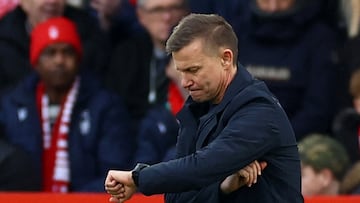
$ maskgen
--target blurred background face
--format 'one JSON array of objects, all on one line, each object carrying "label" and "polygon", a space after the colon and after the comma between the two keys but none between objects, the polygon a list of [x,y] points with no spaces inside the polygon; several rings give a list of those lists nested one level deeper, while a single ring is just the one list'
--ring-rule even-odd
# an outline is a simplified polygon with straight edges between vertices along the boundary
[{"label": "blurred background face", "polygon": [[137,10],[137,14],[140,22],[150,34],[155,44],[159,43],[164,45],[169,36],[171,32],[173,27],[179,22],[181,18],[187,14],[187,10],[185,7],[183,0],[142,0],[143,4],[138,3]]},{"label": "blurred background face", "polygon": [[301,169],[302,183],[302,194],[305,196],[312,196],[316,195],[321,194],[322,189],[323,187],[322,188],[323,177],[321,173],[317,173],[311,166],[302,165]]},{"label": "blurred background face", "polygon": [[37,64],[36,69],[45,84],[45,86],[61,90],[63,90],[71,87],[72,84],[76,77],[78,70],[78,57],[74,48],[70,45],[66,43],[55,43],[48,46],[42,51]]},{"label": "blurred background face", "polygon": [[289,10],[294,4],[296,0],[256,0],[257,5],[259,9],[265,12],[270,13],[281,12]]},{"label": "blurred background face", "polygon": [[355,97],[353,100],[353,104],[354,108],[359,115],[360,113],[360,97]]},{"label": "blurred background face", "polygon": [[65,5],[66,1],[64,0],[21,0],[20,3],[21,6],[26,13],[31,24],[33,26],[48,19],[49,18],[63,15]]},{"label": "blurred background face", "polygon": [[104,15],[104,17],[110,17],[114,15],[115,13],[119,11],[122,1],[123,0],[91,0],[90,2],[90,6],[94,9],[99,12],[100,15]]}]

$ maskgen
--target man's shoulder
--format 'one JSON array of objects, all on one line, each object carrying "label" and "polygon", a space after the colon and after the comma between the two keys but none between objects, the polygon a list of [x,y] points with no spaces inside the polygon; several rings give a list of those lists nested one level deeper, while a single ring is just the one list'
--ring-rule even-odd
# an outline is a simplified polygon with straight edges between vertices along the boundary
[{"label": "man's shoulder", "polygon": [[32,95],[35,95],[35,87],[37,83],[38,79],[36,75],[34,74],[30,74],[18,83],[13,86],[8,87],[2,91],[1,99],[4,103],[4,101],[8,103],[25,103],[30,100],[31,97],[32,99]]},{"label": "man's shoulder", "polygon": [[21,9],[19,6],[13,10],[8,13],[0,19],[0,40],[3,39],[8,40],[12,40],[17,39],[19,35],[20,37],[25,31],[25,14]]}]

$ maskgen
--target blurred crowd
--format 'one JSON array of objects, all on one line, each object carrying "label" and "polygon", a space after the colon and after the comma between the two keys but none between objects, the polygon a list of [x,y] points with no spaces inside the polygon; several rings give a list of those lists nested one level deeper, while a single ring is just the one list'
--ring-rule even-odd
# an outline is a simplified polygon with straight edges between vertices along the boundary
[{"label": "blurred crowd", "polygon": [[223,16],[233,27],[238,37],[239,61],[254,77],[264,81],[285,110],[296,134],[302,165],[303,196],[347,194],[360,194],[360,54],[360,0],[140,0],[0,0],[0,191],[98,192],[104,192],[103,181],[108,169],[130,170],[138,162],[153,164],[175,158],[178,124],[175,116],[189,95],[182,87],[180,77],[171,58],[165,51],[166,41],[175,25],[188,13],[214,13]]}]

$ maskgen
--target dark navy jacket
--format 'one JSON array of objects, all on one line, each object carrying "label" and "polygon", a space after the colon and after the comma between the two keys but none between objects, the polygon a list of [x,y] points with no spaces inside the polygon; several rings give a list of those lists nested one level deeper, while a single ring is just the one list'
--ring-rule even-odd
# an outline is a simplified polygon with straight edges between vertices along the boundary
[{"label": "dark navy jacket", "polygon": [[290,120],[292,124],[297,138],[300,139],[307,134],[316,132],[321,133],[325,133],[329,132],[331,123],[336,107],[334,96],[337,82],[335,76],[336,71],[333,59],[336,43],[336,39],[333,31],[325,24],[316,19],[318,8],[316,5],[321,3],[317,1],[306,1],[310,3],[301,10],[287,16],[279,17],[260,16],[254,10],[250,19],[249,30],[244,30],[239,37],[239,62],[243,65],[257,78],[262,80],[266,83],[270,90],[279,100]]},{"label": "dark navy jacket", "polygon": [[[69,133],[69,149],[71,181],[70,191],[95,191],[100,192],[104,191],[103,183],[108,169],[128,169],[132,168],[131,158],[134,151],[134,141],[135,137],[130,134],[128,121],[129,117],[123,103],[120,102],[119,98],[101,89],[99,83],[92,77],[83,75],[80,80],[80,87],[78,97],[73,110]],[[38,172],[41,173],[42,141],[41,125],[36,103],[36,96],[35,92],[38,76],[34,74],[27,77],[14,91],[10,92],[3,97],[1,102],[0,123],[3,127],[4,133],[10,142],[21,147],[31,154],[33,159],[33,163],[36,167]]]},{"label": "dark navy jacket", "polygon": [[[177,146],[177,159],[151,166],[140,171],[139,176],[139,191],[147,195],[166,192],[166,202],[205,202],[210,203],[215,202],[274,203],[288,202],[297,203],[303,202],[301,191],[301,184],[300,163],[295,136],[285,113],[277,101],[268,90],[264,83],[253,79],[243,67],[239,67],[236,76],[229,86],[221,103],[209,108],[209,103],[195,103],[189,98],[183,109],[179,112],[180,128]],[[262,160],[268,163],[267,167],[259,178],[257,183],[251,187],[243,187],[227,196],[219,195],[219,185],[221,181],[231,174],[246,166],[254,160]]]}]

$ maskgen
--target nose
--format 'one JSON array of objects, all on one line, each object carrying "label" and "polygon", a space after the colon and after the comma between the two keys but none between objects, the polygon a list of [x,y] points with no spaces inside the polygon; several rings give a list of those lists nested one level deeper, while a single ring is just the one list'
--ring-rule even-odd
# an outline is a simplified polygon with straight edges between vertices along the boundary
[{"label": "nose", "polygon": [[171,11],[169,10],[164,10],[161,14],[161,18],[166,21],[169,21],[171,19],[172,15]]},{"label": "nose", "polygon": [[188,77],[185,73],[182,73],[181,76],[181,84],[183,88],[188,89],[190,88],[193,83],[194,82],[190,79],[189,75]]},{"label": "nose", "polygon": [[276,0],[270,0],[268,6],[269,13],[270,12],[275,12],[279,10],[279,2]]},{"label": "nose", "polygon": [[63,63],[65,58],[64,53],[58,51],[58,53],[57,51],[54,55],[54,62],[57,64],[62,64]]}]

